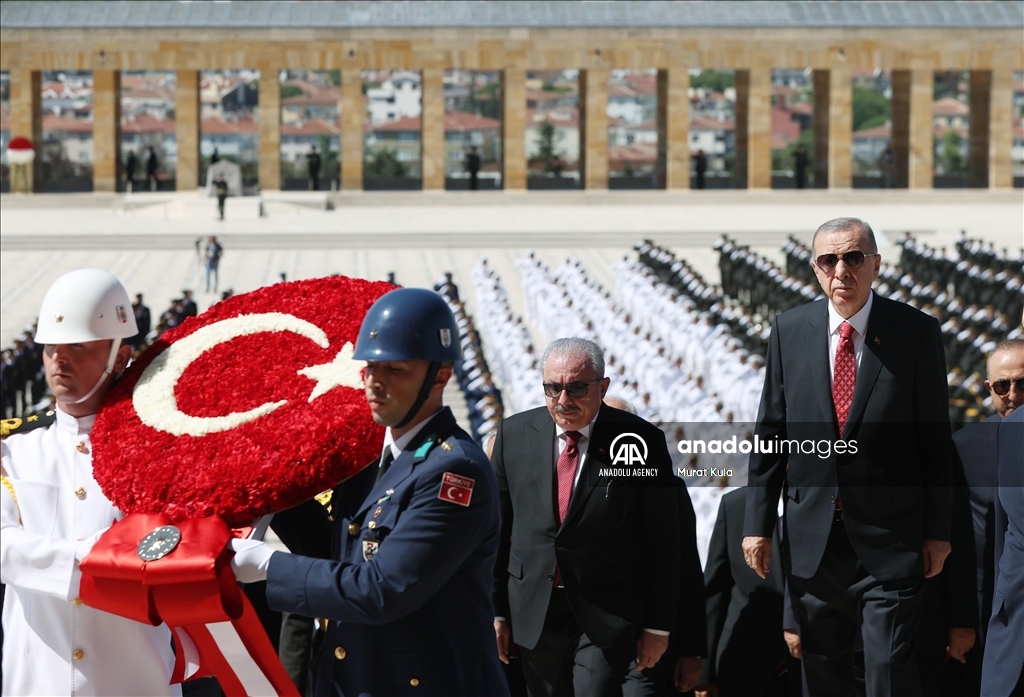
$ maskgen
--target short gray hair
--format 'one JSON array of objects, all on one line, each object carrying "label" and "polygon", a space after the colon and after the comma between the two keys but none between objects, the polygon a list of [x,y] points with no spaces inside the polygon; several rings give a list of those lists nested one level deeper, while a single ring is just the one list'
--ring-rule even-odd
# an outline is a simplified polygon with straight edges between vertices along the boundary
[{"label": "short gray hair", "polygon": [[827,221],[819,226],[815,232],[813,237],[811,246],[813,251],[817,236],[821,233],[827,233],[844,231],[859,227],[866,235],[868,239],[870,248],[869,253],[877,253],[878,249],[874,234],[872,229],[868,223],[858,218],[850,217],[839,217]]},{"label": "short gray hair", "polygon": [[991,366],[994,359],[997,355],[1005,352],[1020,351],[1024,351],[1024,339],[1005,339],[998,344],[990,353],[986,361],[986,377],[991,378]]},{"label": "short gray hair", "polygon": [[549,343],[542,355],[540,364],[542,372],[545,368],[549,357],[553,355],[562,356],[576,356],[586,358],[588,364],[595,372],[599,379],[604,378],[605,364],[603,350],[595,343],[589,340],[578,337],[565,337],[553,341]]},{"label": "short gray hair", "polygon": [[615,395],[606,395],[603,401],[607,405],[613,408],[620,409],[634,415],[637,415],[637,409],[633,404],[621,396]]}]

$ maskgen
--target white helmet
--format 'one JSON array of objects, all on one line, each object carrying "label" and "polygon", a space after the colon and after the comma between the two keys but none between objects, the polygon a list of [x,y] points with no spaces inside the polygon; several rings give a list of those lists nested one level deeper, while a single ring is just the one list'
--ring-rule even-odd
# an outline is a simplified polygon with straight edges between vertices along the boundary
[{"label": "white helmet", "polygon": [[79,343],[109,339],[123,339],[135,336],[138,330],[128,293],[118,279],[107,271],[99,269],[79,269],[68,273],[57,279],[47,292],[41,305],[35,341],[41,344],[60,344]]}]

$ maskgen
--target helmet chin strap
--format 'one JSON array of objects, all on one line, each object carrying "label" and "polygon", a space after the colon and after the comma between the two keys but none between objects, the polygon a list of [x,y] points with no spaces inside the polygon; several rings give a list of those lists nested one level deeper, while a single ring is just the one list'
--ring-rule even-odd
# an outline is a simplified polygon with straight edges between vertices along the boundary
[{"label": "helmet chin strap", "polygon": [[441,366],[441,362],[437,361],[432,361],[429,367],[424,381],[416,400],[404,418],[392,428],[401,428],[407,425],[414,418],[429,396],[432,386]]},{"label": "helmet chin strap", "polygon": [[118,351],[122,342],[122,338],[114,338],[112,342],[111,350],[103,373],[89,392],[83,397],[69,403],[74,404],[79,404],[84,402],[91,398],[99,389],[103,384],[108,376],[112,374]]}]

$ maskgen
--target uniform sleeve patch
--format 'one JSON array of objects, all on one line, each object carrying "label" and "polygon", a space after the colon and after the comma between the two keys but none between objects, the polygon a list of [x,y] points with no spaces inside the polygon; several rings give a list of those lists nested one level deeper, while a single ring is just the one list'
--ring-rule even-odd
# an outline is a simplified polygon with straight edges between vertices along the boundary
[{"label": "uniform sleeve patch", "polygon": [[475,483],[474,479],[459,476],[449,472],[444,472],[441,487],[438,498],[445,501],[467,507],[470,505],[472,493]]}]

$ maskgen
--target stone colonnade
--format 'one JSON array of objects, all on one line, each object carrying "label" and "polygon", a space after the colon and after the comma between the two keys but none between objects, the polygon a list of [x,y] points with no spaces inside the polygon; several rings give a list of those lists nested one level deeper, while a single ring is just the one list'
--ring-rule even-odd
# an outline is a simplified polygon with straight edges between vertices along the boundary
[{"label": "stone colonnade", "polygon": [[463,29],[332,31],[310,29],[302,42],[287,37],[296,30],[239,31],[109,30],[92,34],[87,30],[49,32],[44,42],[36,30],[0,30],[0,68],[11,73],[11,132],[41,144],[41,70],[78,69],[94,71],[94,190],[115,191],[120,171],[120,70],[176,70],[177,187],[194,190],[198,183],[200,127],[199,70],[257,67],[261,75],[259,107],[259,178],[262,190],[280,189],[280,97],[278,73],[282,69],[340,70],[341,160],[339,178],[343,190],[362,189],[363,139],[362,69],[404,68],[422,71],[422,154],[424,190],[444,190],[444,69],[499,70],[503,95],[502,136],[505,190],[526,189],[526,71],[580,67],[580,172],[587,190],[608,187],[607,101],[609,69],[657,67],[659,184],[668,190],[690,187],[688,71],[691,67],[736,70],[736,181],[739,188],[764,189],[771,187],[771,68],[810,66],[813,71],[814,99],[813,146],[816,186],[831,189],[851,188],[852,68],[892,68],[893,186],[925,190],[933,187],[933,83],[936,70],[970,70],[969,176],[972,187],[1011,188],[1013,72],[1024,66],[1024,50],[1013,30],[878,29],[818,30],[720,29],[620,29],[590,30]]}]

